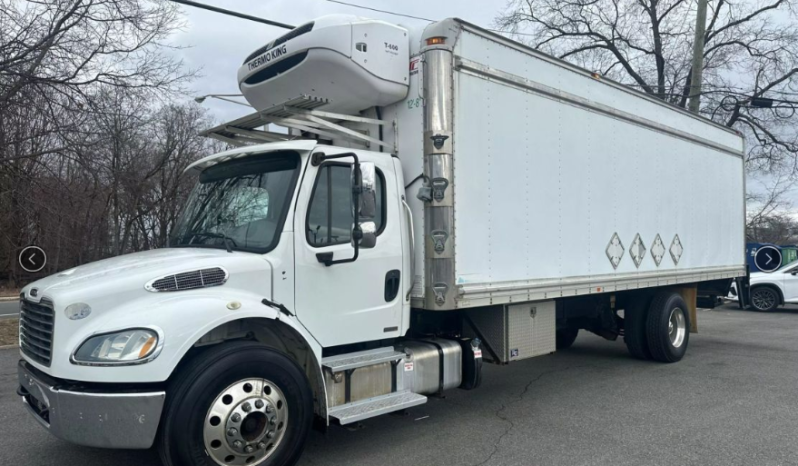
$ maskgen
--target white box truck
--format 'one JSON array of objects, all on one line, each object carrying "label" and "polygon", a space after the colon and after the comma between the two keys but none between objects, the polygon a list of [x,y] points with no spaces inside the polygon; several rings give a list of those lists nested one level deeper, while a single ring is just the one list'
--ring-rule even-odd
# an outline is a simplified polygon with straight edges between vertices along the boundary
[{"label": "white box truck", "polygon": [[238,72],[241,90],[258,112],[205,132],[238,147],[197,161],[186,170],[198,180],[167,248],[116,257],[67,270],[26,286],[21,295],[19,393],[34,418],[54,435],[76,444],[109,448],[159,448],[165,466],[296,463],[311,425],[348,424],[425,403],[428,397],[453,388],[479,388],[483,361],[503,365],[570,346],[581,329],[612,340],[622,337],[633,356],[663,362],[680,361],[696,326],[696,295],[725,295],[733,279],[745,276],[743,138],[731,130],[461,20],[447,19],[417,30],[358,17],[331,16],[300,26],[251,54]]}]

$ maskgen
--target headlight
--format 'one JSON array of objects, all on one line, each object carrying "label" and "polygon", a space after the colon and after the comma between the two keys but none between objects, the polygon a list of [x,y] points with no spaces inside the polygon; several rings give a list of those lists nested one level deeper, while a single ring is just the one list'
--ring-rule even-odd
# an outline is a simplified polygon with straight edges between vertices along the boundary
[{"label": "headlight", "polygon": [[72,355],[72,362],[76,364],[89,365],[124,365],[145,363],[155,358],[161,346],[158,332],[150,329],[139,328],[95,336],[89,338],[79,346],[78,350]]}]

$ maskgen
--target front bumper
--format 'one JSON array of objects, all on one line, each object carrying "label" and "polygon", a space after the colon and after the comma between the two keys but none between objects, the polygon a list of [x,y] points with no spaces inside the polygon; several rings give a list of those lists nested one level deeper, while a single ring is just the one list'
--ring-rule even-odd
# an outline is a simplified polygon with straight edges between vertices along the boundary
[{"label": "front bumper", "polygon": [[18,365],[19,388],[18,393],[34,418],[56,437],[75,444],[100,448],[145,449],[152,447],[158,427],[165,398],[165,391],[125,392],[115,392],[69,388],[66,383],[52,379],[31,369],[25,361],[21,360]]}]

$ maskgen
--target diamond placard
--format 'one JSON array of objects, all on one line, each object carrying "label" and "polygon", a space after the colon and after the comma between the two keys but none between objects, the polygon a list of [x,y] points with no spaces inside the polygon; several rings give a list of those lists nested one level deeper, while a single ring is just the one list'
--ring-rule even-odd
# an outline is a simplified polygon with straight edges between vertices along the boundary
[{"label": "diamond placard", "polygon": [[682,255],[684,250],[678,234],[676,234],[673,239],[673,240],[669,249],[670,253],[675,265],[678,265],[679,260]]},{"label": "diamond placard", "polygon": [[620,238],[616,231],[611,238],[606,250],[606,254],[612,265],[614,269],[617,269],[625,251]]},{"label": "diamond placard", "polygon": [[664,256],[666,249],[662,240],[659,234],[657,234],[652,244],[651,250],[651,254],[657,266],[659,266]]},{"label": "diamond placard", "polygon": [[630,247],[630,254],[635,264],[638,269],[646,253],[646,248],[639,233],[635,237]]}]

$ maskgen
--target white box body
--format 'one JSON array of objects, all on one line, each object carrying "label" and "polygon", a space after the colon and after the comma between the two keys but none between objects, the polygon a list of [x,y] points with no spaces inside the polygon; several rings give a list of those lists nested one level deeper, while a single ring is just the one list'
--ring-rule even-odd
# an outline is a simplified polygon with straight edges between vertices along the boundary
[{"label": "white box body", "polygon": [[[425,255],[432,254],[425,233],[424,204],[416,198],[421,182],[410,183],[405,194],[415,218],[415,280],[412,294],[415,307],[440,310],[517,302],[727,278],[744,275],[745,186],[742,136],[729,129],[621,85],[595,77],[591,73],[459,20],[447,20],[454,35],[452,182],[455,232],[449,239],[454,259],[455,305],[441,308],[424,300],[426,277]],[[410,90],[406,100],[385,109],[384,118],[397,120],[398,136],[390,134],[385,139],[398,144],[406,185],[423,172],[424,154],[423,81],[421,44],[411,44]],[[631,255],[638,234],[645,251],[638,261]]]}]

